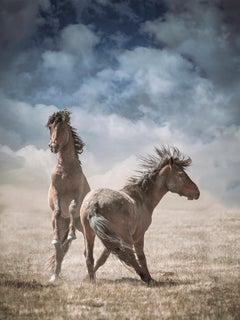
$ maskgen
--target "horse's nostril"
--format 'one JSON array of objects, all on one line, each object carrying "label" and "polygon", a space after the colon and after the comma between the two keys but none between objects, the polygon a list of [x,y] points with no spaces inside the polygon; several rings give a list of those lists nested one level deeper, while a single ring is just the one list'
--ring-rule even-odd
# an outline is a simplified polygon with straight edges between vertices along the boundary
[{"label": "horse's nostril", "polygon": [[194,199],[198,199],[200,197],[200,193],[199,190],[196,194],[196,198]]}]

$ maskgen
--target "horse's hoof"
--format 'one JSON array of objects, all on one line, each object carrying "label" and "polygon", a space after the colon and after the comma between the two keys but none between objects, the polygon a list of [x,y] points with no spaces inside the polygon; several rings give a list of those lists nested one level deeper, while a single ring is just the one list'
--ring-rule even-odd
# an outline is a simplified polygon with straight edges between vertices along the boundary
[{"label": "horse's hoof", "polygon": [[49,280],[49,283],[52,283],[57,281],[58,277],[56,274],[53,274]]},{"label": "horse's hoof", "polygon": [[70,240],[75,240],[76,239],[76,235],[74,234],[69,234],[67,238],[67,240],[72,241]]},{"label": "horse's hoof", "polygon": [[157,281],[153,279],[150,279],[147,284],[148,287],[155,287],[159,285]]},{"label": "horse's hoof", "polygon": [[53,239],[51,243],[53,245],[58,245],[60,243],[59,240],[55,239]]},{"label": "horse's hoof", "polygon": [[96,279],[95,275],[91,276],[91,278],[88,274],[86,275],[82,278],[83,283],[84,282],[93,283],[96,283]]}]

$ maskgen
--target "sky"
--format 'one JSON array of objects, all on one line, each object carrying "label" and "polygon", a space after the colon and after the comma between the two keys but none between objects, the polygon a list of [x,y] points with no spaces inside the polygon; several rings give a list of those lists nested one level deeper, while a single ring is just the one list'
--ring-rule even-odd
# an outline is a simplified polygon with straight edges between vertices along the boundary
[{"label": "sky", "polygon": [[168,0],[121,0],[117,1],[103,0],[2,0],[0,6],[0,153],[1,172],[0,190],[42,190],[47,193],[51,171],[56,162],[56,155],[51,154],[48,148],[49,134],[45,124],[52,113],[67,107],[71,112],[71,122],[86,145],[80,161],[92,188],[103,187],[120,188],[137,167],[139,155],[153,154],[154,146],[169,145],[176,146],[193,161],[189,171],[191,178],[197,183],[202,194],[207,194],[226,207],[239,207],[240,203],[240,18],[240,3],[236,0]]}]

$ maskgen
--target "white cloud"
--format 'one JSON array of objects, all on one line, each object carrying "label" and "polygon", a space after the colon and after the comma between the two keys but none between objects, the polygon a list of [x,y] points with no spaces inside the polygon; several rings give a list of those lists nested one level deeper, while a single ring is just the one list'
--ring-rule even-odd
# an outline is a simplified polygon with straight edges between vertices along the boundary
[{"label": "white cloud", "polygon": [[43,67],[59,71],[60,73],[64,74],[73,72],[75,61],[74,56],[68,53],[62,52],[45,51],[42,56],[43,58]]},{"label": "white cloud", "polygon": [[85,60],[87,60],[91,57],[94,47],[99,43],[100,39],[86,26],[82,24],[76,24],[74,25],[69,25],[62,31],[61,36],[61,46],[62,50],[69,52]]},{"label": "white cloud", "polygon": [[8,147],[0,145],[0,157],[2,165],[1,170],[2,177],[1,184],[18,186],[33,188],[40,188],[44,187],[47,189],[50,179],[50,173],[54,166],[56,161],[52,155],[51,155],[49,150],[37,149],[35,146],[29,145],[16,151],[14,151]]},{"label": "white cloud", "polygon": [[[198,185],[201,191],[205,190],[218,197],[219,201],[231,205],[239,205],[239,194],[240,180],[236,174],[239,170],[240,164],[238,156],[240,152],[240,129],[235,126],[216,130],[212,132],[213,137],[210,141],[203,143],[200,138],[192,142],[192,137],[183,132],[180,128],[172,129],[167,122],[162,127],[145,118],[137,121],[130,120],[115,114],[105,115],[98,113],[88,112],[74,106],[72,110],[72,125],[77,128],[79,134],[87,144],[83,153],[80,157],[83,169],[92,187],[111,187],[117,189],[123,186],[126,180],[137,168],[136,156],[142,155],[153,154],[155,148],[163,144],[176,146],[185,154],[191,157],[194,162],[189,170],[189,174]],[[49,150],[38,148],[32,145],[27,145],[15,151],[6,146],[2,146],[0,152],[2,167],[2,183],[6,184],[48,188],[50,173],[56,163],[56,156],[51,154]],[[39,137],[47,147],[48,137],[43,133],[46,129],[44,126],[50,114],[48,109],[43,106],[38,106],[36,110],[28,110],[28,114],[36,115],[36,111],[41,111],[42,124],[41,131],[42,137]],[[25,124],[24,110],[12,109],[22,122],[18,124]],[[32,134],[33,127],[26,126],[24,135]],[[54,106],[53,111],[57,110]]]},{"label": "white cloud", "polygon": [[11,129],[6,127],[0,126],[0,131],[1,143],[6,144],[12,146],[20,146],[22,143],[22,139],[21,134],[17,131],[11,130]]},{"label": "white cloud", "polygon": [[121,162],[115,163],[111,168],[111,169],[101,174],[94,175],[89,178],[89,182],[92,189],[101,188],[111,188],[117,190],[122,188],[125,184],[128,178],[133,175],[134,171],[135,169],[136,171],[137,164],[136,157],[132,155],[128,158],[124,160]]},{"label": "white cloud", "polygon": [[97,73],[94,77],[87,78],[77,91],[73,94],[74,99],[79,101],[79,104],[90,110],[112,111],[130,118],[138,118],[142,117],[156,120],[161,123],[168,122],[172,128],[180,128],[194,137],[199,134],[208,139],[212,136],[212,131],[230,122],[235,118],[230,112],[226,114],[226,108],[229,108],[231,96],[224,93],[220,90],[209,80],[200,76],[198,72],[194,67],[192,63],[183,58],[179,53],[168,50],[160,50],[149,48],[138,47],[133,50],[123,52],[118,57],[119,65],[116,69],[108,68]]},{"label": "white cloud", "polygon": [[36,101],[45,101],[45,99],[49,100],[58,105],[67,104],[72,103],[72,99],[77,97],[75,91],[78,91],[79,87],[86,75],[90,70],[94,70],[96,63],[94,53],[94,49],[100,40],[87,26],[80,24],[75,24],[73,25],[69,25],[62,30],[57,40],[58,44],[58,50],[47,50],[42,53],[41,54],[42,61],[39,63],[37,72],[35,75],[40,78],[43,85],[42,89],[36,91],[35,96]]},{"label": "white cloud", "polygon": [[218,197],[219,200],[229,205],[234,204],[240,204],[239,200],[240,180],[238,173],[240,168],[240,160],[238,156],[240,153],[240,128],[235,126],[231,126],[215,132],[214,140],[206,144],[200,143],[193,148],[194,156],[196,159],[196,166],[198,169],[199,180],[203,189],[207,190]]},{"label": "white cloud", "polygon": [[[168,124],[161,126],[157,125],[153,122],[145,118],[137,121],[132,121],[119,115],[113,114],[105,115],[101,113],[86,111],[75,107],[73,109],[72,120],[73,126],[77,128],[80,135],[87,144],[86,151],[91,153],[91,164],[94,156],[95,159],[97,171],[92,164],[93,171],[88,173],[90,175],[105,171],[116,163],[120,162],[133,155],[140,155],[146,153],[152,152],[154,146],[158,146],[162,144],[180,144],[181,140],[184,136],[182,132],[178,130],[171,131]],[[89,162],[86,158],[85,163]]]},{"label": "white cloud", "polygon": [[153,35],[159,43],[163,44],[172,50],[186,56],[194,61],[199,67],[202,72],[208,77],[216,83],[226,86],[232,84],[236,77],[234,70],[239,67],[240,63],[239,55],[233,42],[235,41],[231,34],[231,25],[227,25],[224,20],[225,17],[222,11],[216,7],[215,3],[197,1],[193,3],[187,0],[182,7],[178,5],[176,1],[172,1],[172,10],[165,15],[163,20],[162,18],[153,21],[149,21],[144,24],[143,29],[144,31]]},{"label": "white cloud", "polygon": [[173,53],[161,50],[139,47],[131,51],[127,51],[122,54],[119,58],[121,66],[121,70],[126,72],[129,76],[133,77],[139,87],[145,88],[145,89],[149,94],[149,96],[154,96],[160,94],[164,94],[168,95],[174,89],[175,81],[172,80],[177,73],[181,79],[185,79],[186,74],[190,68],[190,66],[187,61],[184,60],[180,57]]}]

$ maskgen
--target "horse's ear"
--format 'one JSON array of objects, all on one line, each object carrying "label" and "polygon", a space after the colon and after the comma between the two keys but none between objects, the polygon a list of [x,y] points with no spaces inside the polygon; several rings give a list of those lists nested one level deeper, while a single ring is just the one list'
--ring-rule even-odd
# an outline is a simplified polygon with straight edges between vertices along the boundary
[{"label": "horse's ear", "polygon": [[169,159],[169,164],[171,168],[173,165],[173,158],[171,156]]},{"label": "horse's ear", "polygon": [[49,118],[47,124],[46,122],[46,127],[49,128],[51,124],[52,125],[53,124],[56,117],[56,113],[53,113]]},{"label": "horse's ear", "polygon": [[63,118],[64,122],[69,123],[70,121],[70,116],[71,112],[66,108],[63,110],[64,120]]}]

